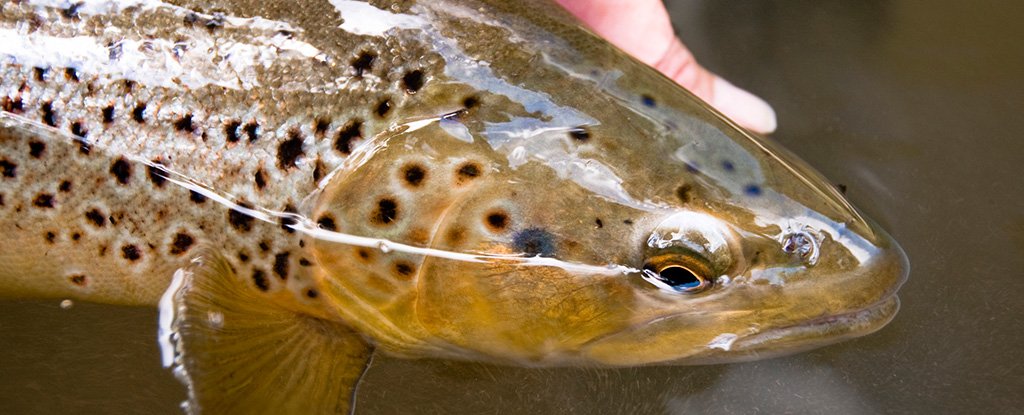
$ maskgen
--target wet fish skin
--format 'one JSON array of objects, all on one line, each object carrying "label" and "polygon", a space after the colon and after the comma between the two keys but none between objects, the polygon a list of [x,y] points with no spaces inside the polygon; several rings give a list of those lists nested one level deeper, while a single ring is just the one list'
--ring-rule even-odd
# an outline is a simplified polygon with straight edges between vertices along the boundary
[{"label": "wet fish skin", "polygon": [[[4,108],[0,160],[5,175],[0,182],[0,224],[5,232],[0,286],[5,294],[63,297],[124,304],[155,304],[174,273],[202,252],[224,259],[226,269],[276,307],[353,327],[381,350],[400,356],[441,356],[531,365],[621,365],[726,362],[789,353],[875,331],[891,320],[899,304],[895,293],[906,277],[906,258],[887,234],[862,216],[817,173],[767,139],[753,137],[667,79],[578,27],[564,11],[542,1],[308,2],[302,7],[255,1],[178,2],[138,1],[69,3],[27,0],[2,5],[0,93]],[[711,282],[703,292],[687,293],[644,271],[685,267]],[[331,241],[328,231],[388,241],[386,245]],[[257,219],[265,211],[298,213]],[[480,260],[444,257],[444,253],[467,254]]]}]

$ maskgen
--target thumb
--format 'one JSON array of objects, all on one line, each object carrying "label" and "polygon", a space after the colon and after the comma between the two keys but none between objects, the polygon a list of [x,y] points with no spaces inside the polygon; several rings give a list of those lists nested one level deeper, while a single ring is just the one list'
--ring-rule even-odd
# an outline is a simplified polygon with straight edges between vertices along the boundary
[{"label": "thumb", "polygon": [[744,127],[760,133],[770,133],[776,129],[776,116],[773,109],[765,101],[746,91],[738,88],[699,65],[692,54],[675,35],[669,16],[661,0],[556,0],[564,7],[579,18],[590,28],[624,51],[653,67],[696,95]]}]

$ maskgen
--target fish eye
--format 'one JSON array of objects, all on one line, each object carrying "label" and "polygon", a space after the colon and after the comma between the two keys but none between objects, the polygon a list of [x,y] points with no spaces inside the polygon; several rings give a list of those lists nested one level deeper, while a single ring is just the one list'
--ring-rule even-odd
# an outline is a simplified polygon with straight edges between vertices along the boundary
[{"label": "fish eye", "polygon": [[643,278],[659,288],[675,292],[688,293],[697,293],[705,290],[711,285],[711,281],[702,275],[702,272],[696,271],[689,267],[677,264],[671,264],[659,267],[649,264],[643,268]]}]

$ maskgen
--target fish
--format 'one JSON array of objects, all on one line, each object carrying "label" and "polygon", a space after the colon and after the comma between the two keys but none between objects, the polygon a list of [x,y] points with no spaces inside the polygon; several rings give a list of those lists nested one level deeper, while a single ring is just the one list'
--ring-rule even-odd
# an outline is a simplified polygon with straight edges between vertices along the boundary
[{"label": "fish", "polygon": [[376,353],[405,358],[445,358],[532,367],[563,366],[609,367],[729,363],[791,354],[875,332],[893,319],[899,307],[898,289],[908,277],[909,261],[893,238],[849,203],[824,177],[771,139],[749,133],[667,78],[589,32],[565,11],[547,0],[470,0],[402,1],[306,0],[284,3],[247,0],[17,0],[0,5],[0,295],[10,298],[62,298],[101,303],[159,307],[162,360],[188,386],[190,413],[333,413],[353,411],[357,384]]}]

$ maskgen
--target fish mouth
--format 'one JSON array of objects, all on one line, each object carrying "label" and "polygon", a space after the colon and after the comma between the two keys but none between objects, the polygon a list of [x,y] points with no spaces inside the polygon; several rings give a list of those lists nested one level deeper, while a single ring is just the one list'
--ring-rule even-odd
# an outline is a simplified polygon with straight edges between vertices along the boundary
[{"label": "fish mouth", "polygon": [[893,294],[869,306],[855,311],[821,317],[791,325],[773,328],[744,335],[722,334],[708,344],[708,356],[701,359],[703,363],[723,363],[754,360],[789,355],[867,335],[879,330],[893,320],[900,307],[899,295]]}]

